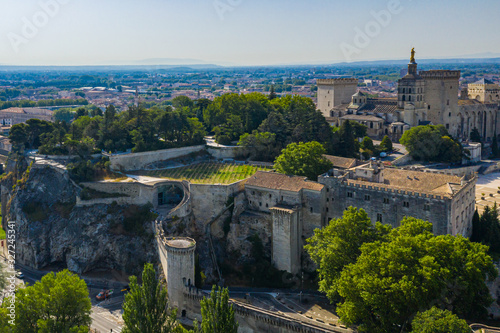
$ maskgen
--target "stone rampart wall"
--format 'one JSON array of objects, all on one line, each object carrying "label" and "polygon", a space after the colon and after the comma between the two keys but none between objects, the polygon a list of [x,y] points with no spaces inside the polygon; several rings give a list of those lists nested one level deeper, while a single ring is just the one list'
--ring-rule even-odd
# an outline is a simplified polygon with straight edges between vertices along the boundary
[{"label": "stone rampart wall", "polygon": [[239,146],[223,147],[215,147],[207,146],[207,150],[209,154],[211,154],[214,158],[219,159],[233,159],[238,157],[238,155],[242,154],[244,150],[244,148]]},{"label": "stone rampart wall", "polygon": [[198,152],[204,150],[206,145],[195,146],[178,148],[146,152],[126,154],[112,155],[109,156],[112,170],[121,170],[128,171],[141,169],[148,164],[159,161],[172,159]]}]

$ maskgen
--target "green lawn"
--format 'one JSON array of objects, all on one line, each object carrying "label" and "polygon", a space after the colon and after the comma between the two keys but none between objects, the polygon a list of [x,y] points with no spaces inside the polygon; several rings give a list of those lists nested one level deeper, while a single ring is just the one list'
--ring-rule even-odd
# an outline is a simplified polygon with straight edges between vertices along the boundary
[{"label": "green lawn", "polygon": [[225,184],[229,184],[244,179],[248,178],[260,170],[270,170],[270,168],[258,166],[237,164],[217,163],[199,163],[199,164],[172,169],[168,169],[162,170],[141,172],[140,174],[152,177],[165,178],[177,180],[186,180],[192,183],[205,184],[214,184],[218,183]]}]

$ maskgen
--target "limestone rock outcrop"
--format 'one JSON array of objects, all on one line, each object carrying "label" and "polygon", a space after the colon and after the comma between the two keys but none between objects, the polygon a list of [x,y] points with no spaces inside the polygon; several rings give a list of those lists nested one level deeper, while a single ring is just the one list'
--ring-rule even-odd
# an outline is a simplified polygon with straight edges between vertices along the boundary
[{"label": "limestone rock outcrop", "polygon": [[144,263],[158,261],[154,245],[154,236],[151,224],[145,222],[140,236],[125,232],[122,224],[127,206],[109,205],[102,204],[89,207],[75,207],[76,197],[81,189],[70,180],[67,173],[53,168],[36,166],[31,169],[27,179],[14,187],[5,180],[2,184],[2,198],[4,202],[8,197],[8,203],[2,202],[4,219],[16,221],[16,260],[21,264],[37,269],[49,266],[65,267],[79,274],[95,270],[114,270],[130,274],[136,274],[140,272]]}]

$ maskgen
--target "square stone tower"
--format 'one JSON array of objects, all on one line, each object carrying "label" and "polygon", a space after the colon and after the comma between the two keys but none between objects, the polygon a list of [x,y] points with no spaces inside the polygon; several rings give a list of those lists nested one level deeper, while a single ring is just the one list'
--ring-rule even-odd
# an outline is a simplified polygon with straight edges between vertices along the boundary
[{"label": "square stone tower", "polygon": [[322,112],[325,117],[331,117],[330,112],[333,108],[342,104],[350,104],[352,97],[357,91],[358,79],[354,78],[340,78],[338,79],[318,79],[317,82],[318,89],[317,94],[318,100],[318,104],[317,108]]}]

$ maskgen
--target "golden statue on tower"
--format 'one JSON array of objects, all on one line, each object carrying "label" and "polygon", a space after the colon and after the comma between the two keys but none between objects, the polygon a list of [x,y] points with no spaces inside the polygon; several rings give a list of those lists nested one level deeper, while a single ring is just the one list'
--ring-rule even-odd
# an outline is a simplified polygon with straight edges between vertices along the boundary
[{"label": "golden statue on tower", "polygon": [[415,48],[412,48],[411,53],[411,57],[410,62],[413,63],[415,62],[415,55],[416,51],[415,53]]}]

